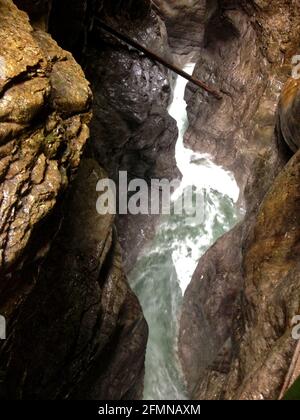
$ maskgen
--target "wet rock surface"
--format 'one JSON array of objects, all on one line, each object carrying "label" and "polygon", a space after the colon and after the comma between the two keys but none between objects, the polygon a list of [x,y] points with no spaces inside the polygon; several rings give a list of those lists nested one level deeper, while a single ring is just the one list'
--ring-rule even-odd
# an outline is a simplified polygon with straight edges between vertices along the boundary
[{"label": "wet rock surface", "polygon": [[217,358],[223,346],[230,348],[230,336],[232,328],[232,321],[236,314],[236,309],[235,301],[242,289],[242,255],[240,241],[244,226],[240,225],[217,241],[215,245],[202,257],[193,277],[191,284],[185,295],[183,309],[181,317],[181,325],[179,341],[180,345],[180,357],[183,362],[183,366],[190,395],[195,396],[194,389],[208,366],[216,364],[221,371],[228,361],[224,356],[218,363]]},{"label": "wet rock surface", "polygon": [[282,136],[282,138],[286,143],[290,150],[295,153],[299,149],[300,145],[300,131],[299,122],[300,102],[299,98],[300,92],[300,80],[291,78],[288,81],[284,87],[280,100],[278,114],[278,129]]},{"label": "wet rock surface", "polygon": [[237,9],[230,12],[230,18],[239,36],[234,31],[229,39],[213,39],[201,52],[201,57],[196,66],[194,75],[208,84],[216,86],[223,95],[223,99],[219,101],[193,86],[189,86],[187,93],[189,121],[190,125],[185,137],[186,144],[194,150],[210,154],[217,163],[233,172],[242,190],[242,194],[252,172],[253,163],[258,156],[262,159],[266,159],[266,155],[274,152],[274,135],[275,115],[278,99],[282,85],[279,76],[275,80],[270,77],[268,64],[262,54],[257,36],[252,24],[244,11]]},{"label": "wet rock surface", "polygon": [[[101,29],[100,20],[130,37],[160,56],[173,61],[169,50],[166,27],[155,11],[150,8],[150,2],[146,0],[140,1],[133,0],[113,2],[109,1],[96,2],[94,6],[94,19],[90,24],[88,33],[83,34],[77,21],[85,22],[91,20],[87,15],[84,20],[79,12],[82,2],[70,16],[67,8],[58,2],[54,9],[52,33],[58,39],[62,39],[62,44],[74,51],[79,47],[66,33],[65,20],[69,20],[68,27],[76,28],[75,37],[79,36],[81,45],[86,37],[85,49],[81,55],[85,64],[87,77],[91,82],[94,95],[94,115],[91,131],[93,148],[92,153],[102,167],[106,168],[110,177],[118,181],[118,171],[127,171],[129,180],[136,178],[144,179],[149,183],[151,178],[165,178],[172,179],[180,176],[175,161],[175,145],[178,134],[176,123],[169,115],[167,110],[171,97],[172,76],[167,69],[149,59],[144,55],[118,40]],[[126,271],[130,270],[143,245],[154,231],[156,218],[127,216],[118,219],[118,229],[122,246]],[[93,2],[86,2],[85,11]]]},{"label": "wet rock surface", "polygon": [[193,395],[200,399],[278,399],[298,341],[292,338],[291,320],[299,311],[300,306],[298,290],[299,286],[299,257],[298,253],[299,229],[298,215],[299,209],[299,187],[300,177],[298,152],[283,170],[266,196],[254,221],[249,224],[241,242],[242,256],[242,285],[241,294],[237,301],[236,314],[229,337],[230,346],[225,359],[222,350],[211,367],[205,371],[193,390]]},{"label": "wet rock surface", "polygon": [[[7,319],[7,340],[0,342],[0,390],[3,399],[133,399],[142,397],[145,349],[147,338],[147,327],[139,303],[129,287],[122,267],[121,253],[116,236],[113,216],[100,216],[96,211],[96,182],[107,175],[95,161],[86,159],[80,164],[85,144],[88,138],[91,115],[92,92],[83,72],[70,53],[62,50],[48,34],[40,30],[33,30],[25,13],[19,11],[10,0],[0,0],[0,38],[3,45],[0,57],[0,199],[1,222],[0,231],[1,252],[0,259],[0,313]],[[27,2],[22,5],[28,11],[33,23],[36,7],[41,3]]]},{"label": "wet rock surface", "polygon": [[[210,21],[206,24],[205,33],[210,36],[208,43],[204,43],[200,59],[196,66],[195,75],[209,84],[216,84],[223,94],[223,100],[219,102],[191,86],[187,90],[188,109],[190,125],[185,138],[186,144],[194,150],[210,153],[217,163],[233,172],[241,188],[241,200],[247,211],[244,222],[219,240],[199,262],[198,268],[186,293],[181,321],[180,344],[180,354],[191,397],[198,399],[278,399],[293,354],[295,343],[291,338],[290,319],[299,312],[299,299],[297,295],[292,296],[296,280],[288,282],[288,269],[296,270],[291,255],[297,255],[297,241],[289,243],[285,253],[280,251],[280,238],[297,236],[297,228],[293,227],[290,235],[290,225],[295,218],[292,213],[297,211],[297,195],[293,185],[299,181],[295,164],[297,158],[281,173],[290,155],[281,141],[295,144],[297,136],[297,124],[295,120],[298,92],[297,82],[291,83],[283,93],[279,107],[279,121],[276,117],[280,93],[291,72],[291,56],[297,53],[298,40],[299,8],[281,1],[268,6],[265,2],[236,2],[225,13],[226,20],[235,28],[228,37],[216,36]],[[285,213],[285,205],[291,213]],[[279,177],[272,186],[279,172]]]},{"label": "wet rock surface", "polygon": [[28,295],[14,313],[9,325],[9,335],[1,349],[1,369],[4,373],[5,379],[2,389],[5,398],[30,399],[118,399],[141,397],[145,349],[147,338],[147,326],[136,298],[130,290],[122,269],[120,251],[114,227],[114,219],[112,215],[101,216],[96,212],[95,203],[97,199],[96,187],[97,181],[107,176],[94,160],[83,160],[78,175],[63,206],[63,221],[46,259],[35,275],[35,281]]},{"label": "wet rock surface", "polygon": [[199,52],[200,52],[204,35],[204,23],[207,15],[206,10],[207,5],[205,0],[153,0],[153,3],[156,9],[164,20],[167,28],[170,47],[172,51],[180,61],[185,57],[190,55],[196,57]]},{"label": "wet rock surface", "polygon": [[[4,47],[1,51],[0,108],[1,164],[1,204],[0,208],[1,220],[0,236],[1,250],[0,270],[5,272],[20,263],[32,234],[35,228],[53,209],[59,196],[64,190],[75,173],[80,161],[83,148],[89,135],[88,125],[90,121],[91,91],[82,71],[71,55],[63,50],[44,32],[32,30],[26,15],[18,10],[10,1],[2,1],[1,6],[1,25],[0,34]],[[77,89],[73,90],[76,82]]]},{"label": "wet rock surface", "polygon": [[[127,171],[129,180],[135,178],[145,179],[149,184],[152,178],[163,178],[172,179],[180,176],[175,161],[175,145],[178,134],[176,123],[168,114],[167,109],[171,96],[171,75],[166,68],[150,60],[138,52],[108,36],[95,25],[93,37],[98,44],[102,39],[102,51],[94,49],[89,51],[87,60],[90,64],[87,73],[94,87],[95,99],[94,121],[91,134],[95,137],[95,152],[97,160],[106,167],[114,179],[119,171]],[[157,15],[149,9],[149,3],[137,3],[136,17],[127,5],[119,14],[112,14],[109,8],[104,8],[101,18],[115,28],[120,28],[125,33],[159,55],[171,60],[165,27]],[[156,217],[127,215],[119,217],[118,226],[126,270],[130,271],[136,258],[144,244],[149,240],[155,231]],[[144,14],[141,19],[140,13]]]}]

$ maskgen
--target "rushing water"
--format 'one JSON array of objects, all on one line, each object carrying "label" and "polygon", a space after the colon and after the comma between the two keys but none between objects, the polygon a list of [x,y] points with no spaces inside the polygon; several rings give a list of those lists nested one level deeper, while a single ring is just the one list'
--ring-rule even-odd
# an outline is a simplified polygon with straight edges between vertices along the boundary
[{"label": "rushing water", "polygon": [[[239,190],[233,176],[222,168],[217,166],[205,155],[194,153],[183,145],[183,137],[188,125],[184,94],[187,81],[179,76],[176,82],[173,101],[169,109],[169,114],[177,121],[179,133],[176,149],[177,165],[183,176],[180,188],[173,194],[172,199],[174,203],[181,198],[187,188],[197,187],[196,195],[201,205],[200,217],[192,218],[186,215],[178,215],[162,216],[155,237],[140,256],[135,267],[129,275],[129,279],[132,286],[139,298],[149,325],[149,339],[146,358],[146,369],[144,399],[174,400],[186,398],[186,393],[177,355],[178,320],[184,292],[190,281],[200,258],[213,243],[223,234],[231,229],[238,220],[238,210],[236,204],[239,194]],[[194,66],[188,65],[185,70],[192,73]]]}]

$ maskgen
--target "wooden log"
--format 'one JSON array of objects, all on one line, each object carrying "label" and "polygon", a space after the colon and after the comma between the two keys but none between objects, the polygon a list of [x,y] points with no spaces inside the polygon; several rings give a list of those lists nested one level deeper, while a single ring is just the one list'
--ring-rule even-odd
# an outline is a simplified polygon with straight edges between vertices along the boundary
[{"label": "wooden log", "polygon": [[140,51],[146,55],[146,56],[155,61],[158,62],[177,74],[186,79],[190,82],[201,88],[219,100],[222,99],[221,93],[217,90],[209,86],[202,81],[195,78],[184,71],[175,65],[168,62],[164,59],[141,45],[136,41],[121,33],[115,29],[110,27],[99,18],[95,17],[94,23],[96,23],[107,32],[136,49]]}]

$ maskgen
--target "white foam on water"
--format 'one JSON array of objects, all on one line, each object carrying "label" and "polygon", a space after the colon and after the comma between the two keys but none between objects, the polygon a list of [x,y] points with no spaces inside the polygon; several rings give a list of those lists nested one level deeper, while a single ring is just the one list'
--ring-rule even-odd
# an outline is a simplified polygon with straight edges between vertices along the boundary
[{"label": "white foam on water", "polygon": [[[205,154],[196,153],[184,146],[184,135],[188,126],[188,120],[185,100],[184,96],[187,80],[178,76],[175,87],[173,100],[169,108],[169,113],[177,122],[179,133],[178,140],[176,146],[176,157],[177,165],[182,175],[182,179],[180,187],[176,190],[172,197],[174,201],[179,198],[187,187],[191,186],[195,186],[199,192],[205,193],[209,195],[214,191],[228,197],[236,204],[239,196],[239,188],[233,174],[214,163],[209,155]],[[187,287],[197,266],[199,259],[210,245],[213,243],[213,228],[216,218],[226,220],[216,199],[212,195],[210,202],[209,210],[205,212],[204,230],[207,233],[196,238],[188,238],[183,242],[178,242],[172,255],[175,267],[179,280],[183,295]],[[192,74],[196,64],[190,63],[184,69],[187,73]]]},{"label": "white foam on water", "polygon": [[6,76],[6,65],[5,58],[1,56],[0,57],[0,80],[4,80]]}]

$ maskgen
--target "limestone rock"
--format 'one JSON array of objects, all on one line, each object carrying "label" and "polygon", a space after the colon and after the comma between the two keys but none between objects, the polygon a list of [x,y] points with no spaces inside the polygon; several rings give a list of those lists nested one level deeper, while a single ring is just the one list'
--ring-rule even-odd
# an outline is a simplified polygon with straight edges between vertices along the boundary
[{"label": "limestone rock", "polygon": [[107,174],[92,160],[83,160],[77,177],[68,195],[68,199],[64,204],[62,225],[42,266],[35,274],[35,282],[29,293],[13,314],[14,322],[9,323],[9,336],[0,351],[0,367],[5,376],[2,388],[3,398],[24,399],[120,399],[141,397],[145,349],[147,338],[147,326],[136,298],[130,290],[123,272],[119,248],[114,227],[114,218],[110,215],[101,216],[97,213],[95,204],[97,200],[96,183]]},{"label": "limestone rock", "polygon": [[[218,2],[236,29],[234,36],[226,39],[215,37],[212,43],[203,44],[201,56],[195,68],[195,75],[209,84],[215,84],[223,93],[223,101],[217,101],[190,85],[186,93],[190,125],[185,138],[186,144],[194,150],[209,153],[217,163],[229,169],[234,173],[241,190],[240,201],[244,203],[246,216],[242,224],[226,235],[202,258],[184,299],[180,338],[180,355],[188,384],[190,395],[197,399],[277,399],[292,356],[295,343],[290,338],[289,318],[299,310],[297,297],[291,294],[298,281],[296,264],[297,244],[293,241],[287,245],[282,237],[293,238],[297,233],[297,228],[291,227],[297,211],[297,157],[273,183],[290,156],[280,146],[280,136],[286,137],[286,141],[296,141],[297,135],[296,111],[298,90],[293,88],[283,93],[279,108],[280,123],[277,122],[277,108],[281,91],[292,70],[291,57],[295,54],[299,39],[299,22],[300,10],[290,2],[278,1],[275,7],[267,2],[253,2],[235,1],[227,9],[224,2]],[[290,280],[292,270],[295,277],[294,282]]]},{"label": "limestone rock", "polygon": [[233,348],[226,371],[222,372],[215,366],[209,367],[193,391],[195,398],[216,399],[278,399],[297,343],[292,337],[292,319],[300,311],[299,288],[299,252],[298,245],[300,232],[299,217],[300,156],[298,152],[278,177],[262,204],[254,223],[251,223],[248,233],[242,240],[243,256],[243,289],[239,303],[238,314],[232,326],[230,337]]},{"label": "limestone rock", "polygon": [[[90,87],[81,68],[71,54],[60,48],[50,35],[41,30],[33,30],[25,13],[21,12],[9,0],[0,0],[0,38],[4,47],[0,60],[0,202],[0,274],[0,312],[7,320],[7,340],[0,343],[0,395],[4,399],[133,399],[142,397],[145,350],[147,339],[147,325],[136,297],[130,289],[123,271],[120,249],[116,235],[113,215],[100,216],[96,211],[96,183],[106,174],[94,160],[85,160],[80,164],[85,144],[89,136],[92,96]],[[32,22],[37,3],[28,1],[22,6],[30,12]]]},{"label": "limestone rock", "polygon": [[[29,241],[35,228],[53,209],[59,196],[78,167],[83,148],[89,135],[88,124],[90,120],[91,91],[82,71],[71,55],[60,49],[50,36],[40,31],[33,31],[25,14],[21,12],[8,0],[1,0],[0,15],[1,22],[0,39],[3,46],[0,58],[1,65],[0,84],[0,172],[1,180],[0,193],[1,197],[0,214],[1,218],[0,235],[1,254],[0,259],[0,272],[7,272],[23,258]],[[60,71],[63,65],[64,72]]]}]

